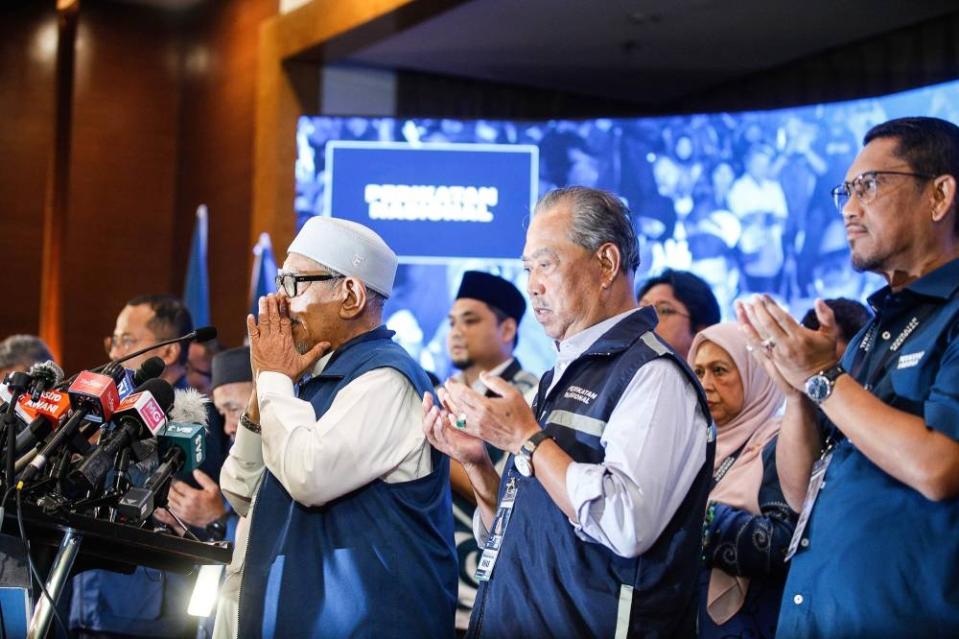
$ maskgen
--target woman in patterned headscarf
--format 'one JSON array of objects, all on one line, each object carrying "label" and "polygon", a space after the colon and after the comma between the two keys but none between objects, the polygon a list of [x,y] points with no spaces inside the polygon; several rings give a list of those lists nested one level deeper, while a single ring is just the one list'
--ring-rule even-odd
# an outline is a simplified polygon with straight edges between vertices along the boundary
[{"label": "woman in patterned headscarf", "polygon": [[788,507],[782,494],[775,466],[775,444],[780,422],[777,416],[785,398],[760,364],[748,352],[745,338],[735,323],[713,325],[697,334],[690,348],[688,359],[705,390],[711,414],[718,430],[713,487],[710,493],[705,526],[705,569],[701,580],[700,637],[773,637],[775,630],[786,571],[784,557],[795,526],[796,514]]}]

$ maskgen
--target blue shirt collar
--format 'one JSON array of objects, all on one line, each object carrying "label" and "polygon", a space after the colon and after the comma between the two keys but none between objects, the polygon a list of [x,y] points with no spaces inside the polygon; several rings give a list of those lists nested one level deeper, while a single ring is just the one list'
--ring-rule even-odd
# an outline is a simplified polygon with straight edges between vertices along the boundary
[{"label": "blue shirt collar", "polygon": [[[922,296],[946,300],[953,297],[959,289],[959,257],[941,266],[917,279],[906,286],[903,290]],[[867,298],[870,306],[875,310],[881,308],[891,293],[891,288],[887,285],[874,293]]]}]

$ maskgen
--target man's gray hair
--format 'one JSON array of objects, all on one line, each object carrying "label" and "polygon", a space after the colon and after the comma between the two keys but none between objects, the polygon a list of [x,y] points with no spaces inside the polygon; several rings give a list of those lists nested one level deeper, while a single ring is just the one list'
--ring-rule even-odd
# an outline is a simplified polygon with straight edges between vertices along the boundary
[{"label": "man's gray hair", "polygon": [[604,244],[612,243],[619,249],[621,260],[620,270],[625,273],[635,273],[640,263],[638,242],[636,234],[631,222],[629,209],[617,195],[607,191],[579,186],[572,186],[552,190],[545,194],[535,206],[534,214],[554,208],[564,203],[569,203],[572,211],[572,224],[569,235],[571,241],[591,251],[595,251]]},{"label": "man's gray hair", "polygon": [[4,369],[16,367],[22,367],[27,369],[34,364],[52,360],[53,356],[45,343],[39,337],[32,335],[20,334],[9,336],[0,343],[0,368]]}]

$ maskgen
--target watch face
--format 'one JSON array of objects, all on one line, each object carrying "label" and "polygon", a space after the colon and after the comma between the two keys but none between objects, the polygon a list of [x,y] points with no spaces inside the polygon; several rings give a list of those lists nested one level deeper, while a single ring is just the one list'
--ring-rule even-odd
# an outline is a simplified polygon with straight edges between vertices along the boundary
[{"label": "watch face", "polygon": [[814,376],[807,380],[805,390],[807,395],[813,400],[817,402],[821,402],[829,396],[832,385],[826,376],[820,374]]},{"label": "watch face", "polygon": [[529,459],[522,455],[516,455],[514,458],[514,465],[520,474],[526,477],[530,477],[532,473],[531,465]]}]

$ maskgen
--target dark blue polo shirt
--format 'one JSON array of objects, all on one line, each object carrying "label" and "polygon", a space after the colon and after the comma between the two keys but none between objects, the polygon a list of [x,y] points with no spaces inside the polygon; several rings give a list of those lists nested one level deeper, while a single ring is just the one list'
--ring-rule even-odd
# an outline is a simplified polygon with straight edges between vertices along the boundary
[{"label": "dark blue polo shirt", "polygon": [[[818,637],[959,637],[959,497],[935,503],[878,468],[846,439],[838,443],[800,547],[791,562],[777,633],[779,639]],[[868,299],[877,317],[852,340],[842,363],[862,384],[871,379],[870,391],[887,404],[923,418],[927,426],[959,441],[959,260],[953,260],[895,293],[886,286]]]}]

